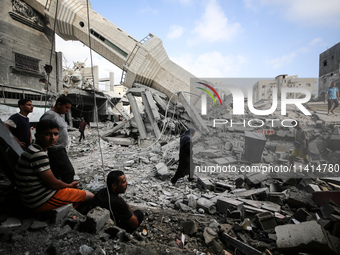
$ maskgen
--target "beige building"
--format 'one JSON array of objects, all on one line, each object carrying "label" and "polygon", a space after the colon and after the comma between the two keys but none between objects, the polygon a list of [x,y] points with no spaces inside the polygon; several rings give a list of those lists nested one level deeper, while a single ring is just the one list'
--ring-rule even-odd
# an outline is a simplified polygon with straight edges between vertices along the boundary
[{"label": "beige building", "polygon": [[[267,79],[269,80],[260,80],[253,85],[253,99],[254,103],[255,103],[261,100],[271,100],[273,95],[273,88],[278,88],[278,95],[280,95],[281,88],[287,87],[290,88],[302,88],[306,89],[310,91],[313,96],[317,92],[316,86],[317,80],[316,78],[300,78],[296,75],[290,76],[285,74],[276,76],[273,80]],[[290,93],[288,98],[297,98],[301,95],[294,93]]]}]

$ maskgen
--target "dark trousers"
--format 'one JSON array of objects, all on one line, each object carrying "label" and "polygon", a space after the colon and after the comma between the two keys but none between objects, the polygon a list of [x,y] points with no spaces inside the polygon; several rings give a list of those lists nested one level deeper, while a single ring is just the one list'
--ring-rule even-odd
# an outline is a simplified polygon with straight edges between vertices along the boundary
[{"label": "dark trousers", "polygon": [[81,139],[85,139],[84,130],[80,131],[82,130],[79,130],[80,134],[79,141],[80,143]]},{"label": "dark trousers", "polygon": [[69,159],[65,148],[57,148],[59,149],[52,148],[48,148],[48,153],[50,164],[51,169],[55,177],[66,183],[72,183],[74,179],[75,171]]},{"label": "dark trousers", "polygon": [[[331,110],[332,109],[332,110],[332,111],[339,106],[339,104],[338,99],[328,99],[328,110]],[[334,108],[333,109],[332,108],[333,102],[334,104]]]}]

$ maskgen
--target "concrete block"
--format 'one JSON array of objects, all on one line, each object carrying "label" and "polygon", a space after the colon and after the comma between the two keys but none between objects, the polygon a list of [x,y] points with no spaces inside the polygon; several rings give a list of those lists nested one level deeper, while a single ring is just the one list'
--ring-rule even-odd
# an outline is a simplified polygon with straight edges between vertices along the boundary
[{"label": "concrete block", "polygon": [[110,214],[109,210],[99,207],[97,207],[92,209],[92,210],[88,212],[86,220],[80,224],[79,229],[79,231],[84,232],[92,233],[95,234],[99,232],[105,224],[110,218]]},{"label": "concrete block", "polygon": [[60,224],[65,217],[70,211],[73,207],[73,204],[69,204],[55,209],[51,211],[52,217],[52,222],[55,224]]},{"label": "concrete block", "polygon": [[277,222],[276,222],[274,214],[273,214],[269,212],[263,212],[265,213],[257,214],[256,217],[261,226],[264,231],[268,231],[272,230],[277,226]]},{"label": "concrete block", "polygon": [[266,141],[266,136],[262,133],[256,133],[245,131],[245,158],[252,162],[260,162],[261,160]]},{"label": "concrete block", "polygon": [[220,182],[216,182],[214,186],[214,191],[217,192],[223,192],[229,190],[229,191],[233,189],[235,187],[232,185]]},{"label": "concrete block", "polygon": [[203,236],[206,244],[208,244],[213,240],[217,238],[218,238],[218,234],[212,229],[208,227],[207,227],[204,229]]},{"label": "concrete block", "polygon": [[183,233],[190,236],[195,235],[198,230],[199,226],[198,222],[194,221],[185,221],[187,222],[183,222],[182,225],[183,229]]},{"label": "concrete block", "polygon": [[335,134],[337,135],[332,134],[329,141],[328,146],[328,148],[334,151],[336,150],[340,150],[340,134]]},{"label": "concrete block", "polygon": [[197,180],[197,187],[203,190],[209,189],[207,190],[212,190],[214,189],[214,185],[211,183],[209,178],[199,177]]},{"label": "concrete block", "polygon": [[45,229],[47,226],[48,228],[48,224],[45,222],[35,220],[35,222],[34,220],[30,227],[31,230],[37,231]]},{"label": "concrete block", "polygon": [[7,220],[2,223],[0,227],[1,230],[7,230],[17,228],[21,226],[22,225],[20,220],[16,218],[10,217],[11,218],[7,218]]},{"label": "concrete block", "polygon": [[197,209],[201,208],[205,210],[203,211],[210,213],[210,214],[214,214],[216,212],[216,208],[214,203],[211,201],[205,198],[202,197],[197,200]]},{"label": "concrete block", "polygon": [[318,185],[314,184],[310,184],[306,186],[305,189],[308,193],[312,193],[317,191],[321,191],[320,187]]},{"label": "concrete block", "polygon": [[327,254],[326,250],[328,249],[326,238],[320,225],[315,221],[309,221],[299,224],[295,225],[295,224],[282,225],[275,227],[275,231],[277,236],[277,247],[281,249],[299,251],[305,251],[322,252],[319,254]]},{"label": "concrete block", "polygon": [[245,179],[245,182],[251,187],[259,187],[261,184],[263,182],[269,178],[269,175],[267,174],[257,173],[256,173],[249,175],[248,173]]},{"label": "concrete block", "polygon": [[157,175],[160,179],[164,181],[165,180],[169,178],[170,176],[170,172],[168,170],[168,166],[167,168],[166,164],[162,163],[158,163],[155,167],[156,171],[157,171]]},{"label": "concrete block", "polygon": [[287,204],[291,207],[295,208],[299,208],[303,207],[307,209],[307,210],[311,210],[311,209],[316,207],[316,205],[313,200],[312,198],[312,194],[307,193],[304,191],[298,190],[297,188],[293,187],[289,190],[288,195]]},{"label": "concrete block", "polygon": [[218,212],[222,213],[226,213],[228,211],[226,210],[233,211],[235,210],[239,207],[237,206],[243,205],[243,202],[230,198],[221,197],[217,199],[216,208]]},{"label": "concrete block", "polygon": [[255,195],[257,196],[261,196],[262,195],[267,196],[268,190],[268,188],[257,188],[259,189],[246,190],[239,192],[235,193],[235,196],[238,197],[251,197]]}]

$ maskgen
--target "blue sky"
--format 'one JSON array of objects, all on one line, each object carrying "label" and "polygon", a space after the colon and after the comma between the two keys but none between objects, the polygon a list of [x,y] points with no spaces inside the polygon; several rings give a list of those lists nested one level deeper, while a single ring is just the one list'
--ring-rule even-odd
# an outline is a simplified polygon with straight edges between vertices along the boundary
[{"label": "blue sky", "polygon": [[[318,77],[319,63],[319,54],[331,47],[340,41],[340,0],[161,0],[117,1],[91,0],[91,5],[94,10],[124,30],[138,40],[143,39],[148,33],[152,33],[161,39],[170,59],[198,77],[224,77],[235,78],[264,77],[273,78],[280,74],[297,75],[302,78]],[[86,65],[90,67],[89,49],[78,42],[65,42],[57,37],[57,51],[64,51],[67,66],[72,66],[74,60],[86,60]],[[110,70],[115,72],[115,83],[119,83],[121,74],[120,70],[98,55],[94,54],[94,65],[98,65],[101,78]]]}]

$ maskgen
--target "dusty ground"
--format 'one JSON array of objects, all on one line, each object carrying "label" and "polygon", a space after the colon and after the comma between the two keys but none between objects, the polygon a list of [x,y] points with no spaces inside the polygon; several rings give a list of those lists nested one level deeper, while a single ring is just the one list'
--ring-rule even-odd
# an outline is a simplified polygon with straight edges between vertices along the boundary
[{"label": "dusty ground", "polygon": [[[124,196],[133,208],[143,209],[145,216],[145,220],[138,230],[132,235],[115,236],[111,233],[92,234],[78,231],[75,225],[85,217],[73,209],[68,216],[66,221],[61,224],[52,224],[42,215],[33,214],[23,210],[17,204],[17,197],[9,190],[2,190],[0,222],[4,222],[9,218],[15,218],[20,220],[20,226],[8,229],[0,229],[0,254],[126,254],[201,254],[207,249],[203,236],[203,228],[210,225],[217,230],[216,217],[206,214],[200,214],[196,211],[183,213],[173,208],[174,206],[169,199],[181,198],[185,194],[192,193],[193,184],[180,180],[178,188],[168,185],[168,180],[162,181],[155,177],[154,166],[161,161],[162,156],[159,150],[147,149],[145,153],[135,154],[137,147],[123,147],[109,144],[102,140],[100,142],[102,149],[100,150],[97,135],[89,133],[86,140],[81,143],[77,142],[78,134],[77,130],[69,133],[72,142],[69,151],[70,158],[76,170],[76,179],[81,180],[81,187],[95,191],[104,185],[103,179],[112,169],[120,169],[124,171],[131,185]],[[182,238],[182,224],[186,221],[198,222],[199,227],[195,233],[185,237],[185,245],[181,250],[176,242]],[[102,167],[104,162],[104,171]]]},{"label": "dusty ground", "polygon": [[[76,179],[81,181],[81,188],[89,189],[94,192],[104,186],[105,177],[110,171],[118,169],[124,171],[130,184],[124,197],[133,208],[143,210],[146,219],[133,235],[129,235],[115,227],[112,222],[108,222],[102,231],[96,234],[82,232],[78,226],[87,218],[73,209],[60,224],[52,224],[45,215],[36,215],[24,210],[18,206],[17,198],[9,188],[5,180],[0,180],[0,226],[9,219],[19,224],[10,228],[0,228],[0,254],[71,254],[166,254],[227,254],[221,251],[225,250],[233,254],[241,254],[236,250],[223,244],[217,236],[223,230],[242,242],[247,244],[266,254],[282,254],[277,249],[274,239],[255,227],[250,231],[243,230],[240,219],[232,219],[218,213],[211,214],[190,205],[189,197],[206,198],[213,197],[213,192],[202,191],[196,187],[195,183],[188,182],[186,178],[179,179],[177,187],[169,185],[169,178],[160,179],[156,174],[155,166],[159,163],[168,163],[175,160],[178,155],[178,148],[175,143],[173,149],[164,151],[157,145],[152,145],[143,149],[136,146],[126,147],[112,144],[98,139],[97,131],[91,129],[83,142],[78,142],[79,131],[74,130],[69,132],[69,136],[72,141],[69,150],[69,156],[76,170]],[[235,176],[223,174],[211,178],[234,185]],[[177,166],[169,164],[169,174],[174,174]],[[217,241],[209,244],[207,239],[215,235]],[[185,229],[186,224],[196,227],[192,230]],[[169,142],[178,141],[179,137],[173,136]],[[283,211],[291,208],[283,206]],[[179,241],[184,239],[184,247]],[[201,160],[197,156],[195,160]],[[287,224],[283,221],[279,224]]]}]

